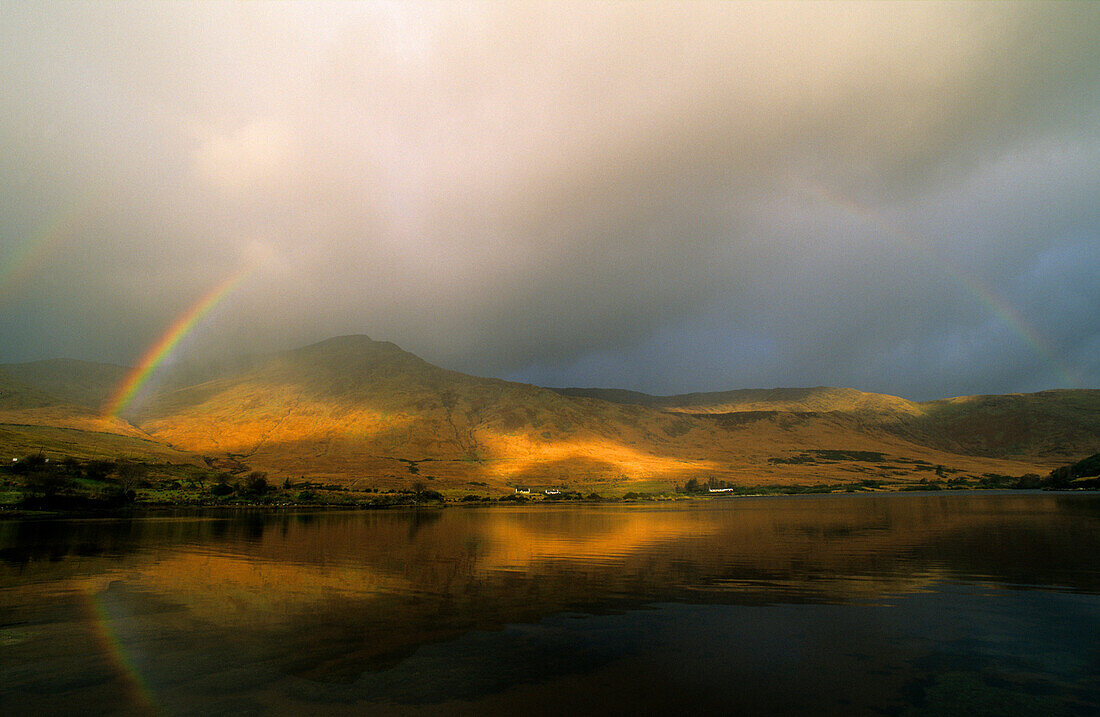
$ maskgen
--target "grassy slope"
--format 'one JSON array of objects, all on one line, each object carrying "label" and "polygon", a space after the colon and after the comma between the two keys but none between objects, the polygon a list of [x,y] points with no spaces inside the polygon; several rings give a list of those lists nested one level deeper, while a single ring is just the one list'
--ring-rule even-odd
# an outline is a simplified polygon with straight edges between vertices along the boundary
[{"label": "grassy slope", "polygon": [[606,389],[562,389],[567,394],[592,396],[623,403],[660,407],[666,410],[698,414],[724,414],[715,418],[731,424],[760,420],[770,416],[789,424],[818,417],[847,423],[852,430],[873,434],[887,434],[933,449],[950,453],[1030,461],[1046,465],[1094,451],[1100,444],[1100,390],[1055,390],[1029,394],[970,396],[915,403],[898,397],[861,392],[854,389],[820,387],[785,389],[757,389],[660,397]]},{"label": "grassy slope", "polygon": [[[186,456],[161,444],[124,420],[102,416],[95,407],[107,390],[105,377],[118,374],[105,365],[67,361],[29,363],[0,367],[0,457],[9,459],[41,450],[51,456],[71,456],[79,458],[100,458],[126,456],[151,460],[187,460]],[[33,385],[14,378],[12,373],[30,379]],[[82,390],[81,381],[89,378],[89,386]],[[44,389],[59,390],[62,397]]]},{"label": "grassy slope", "polygon": [[[32,385],[0,373],[0,450],[29,452],[35,445],[85,458],[122,454],[176,462],[204,454],[220,464],[264,470],[273,474],[397,488],[425,479],[437,488],[562,485],[605,492],[662,489],[690,478],[726,480],[740,484],[847,483],[863,480],[898,482],[980,475],[1038,473],[1095,451],[1100,428],[1100,391],[1059,391],[1021,396],[969,397],[924,403],[848,389],[826,388],[751,390],[659,397],[625,391],[555,390],[449,372],[389,344],[353,335],[209,372],[207,380],[163,391],[125,416],[130,422],[103,418],[90,406],[100,406],[126,372],[125,368],[66,361],[5,366]],[[816,451],[862,451],[880,455],[838,455]]]},{"label": "grassy slope", "polygon": [[[660,400],[663,406],[608,401],[492,379],[477,378],[440,369],[392,345],[358,337],[342,337],[283,354],[204,383],[164,393],[130,417],[136,425],[175,447],[212,456],[231,455],[245,464],[281,475],[308,476],[392,486],[429,478],[446,487],[481,482],[498,487],[521,484],[630,488],[712,477],[744,483],[837,482],[926,476],[937,463],[966,474],[1045,472],[1059,460],[1020,454],[1004,461],[996,457],[960,455],[947,444],[924,445],[931,429],[918,424],[925,413],[918,403],[846,389],[798,389],[730,392]],[[804,459],[806,449],[840,449],[883,453],[882,461]]]},{"label": "grassy slope", "polygon": [[667,396],[653,396],[643,393],[613,389],[583,389],[571,388],[554,390],[565,395],[590,397],[617,403],[640,405],[676,412],[701,414],[706,413],[712,414],[753,411],[812,412],[859,412],[867,414],[910,416],[920,414],[919,404],[898,397],[864,392],[848,388],[816,387],[802,388],[746,389],[720,392],[683,394]]},{"label": "grassy slope", "polygon": [[53,359],[25,363],[0,365],[0,372],[23,385],[67,403],[95,410],[100,409],[131,369],[121,366],[68,359]]},{"label": "grassy slope", "polygon": [[49,407],[62,405],[64,402],[59,399],[14,378],[4,370],[0,368],[0,411],[10,411]]},{"label": "grassy slope", "polygon": [[599,402],[579,402],[533,386],[472,377],[437,368],[391,345],[370,341],[364,337],[345,337],[277,356],[251,370],[163,395],[133,417],[137,423],[164,441],[204,453],[234,453],[253,464],[294,475],[346,476],[360,474],[400,479],[416,475],[487,480],[499,484],[534,474],[564,478],[564,472],[579,469],[607,473],[628,464],[645,475],[678,470],[680,461],[674,456],[635,450],[629,446],[653,431],[666,435],[685,432],[694,419]]},{"label": "grassy slope", "polygon": [[50,457],[60,458],[69,456],[83,460],[124,458],[151,462],[196,463],[196,456],[172,449],[153,439],[114,433],[52,426],[0,423],[0,459],[7,460],[41,451]]},{"label": "grassy slope", "polygon": [[1041,460],[1064,461],[1095,452],[1100,445],[1100,390],[1055,390],[1029,394],[960,397],[922,403],[923,414],[917,424],[928,436],[929,442],[951,450],[975,454],[1002,457],[1026,456]]}]

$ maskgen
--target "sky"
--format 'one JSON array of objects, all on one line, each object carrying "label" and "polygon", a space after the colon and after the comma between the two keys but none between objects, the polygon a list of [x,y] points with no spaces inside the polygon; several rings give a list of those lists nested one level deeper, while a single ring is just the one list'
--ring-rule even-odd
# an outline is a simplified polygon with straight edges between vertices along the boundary
[{"label": "sky", "polygon": [[618,387],[660,394],[756,387],[839,385],[915,399],[1100,385],[1100,3],[339,3],[57,3],[4,0],[0,16],[0,363],[66,357],[135,366],[173,328],[187,324],[163,364],[288,349],[346,333],[386,340],[448,369],[545,385]]}]

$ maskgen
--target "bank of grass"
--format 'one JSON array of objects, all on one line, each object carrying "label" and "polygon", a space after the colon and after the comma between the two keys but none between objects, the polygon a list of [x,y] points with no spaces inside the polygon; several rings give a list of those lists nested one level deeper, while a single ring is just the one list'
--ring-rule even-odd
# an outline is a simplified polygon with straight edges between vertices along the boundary
[{"label": "bank of grass", "polygon": [[371,487],[357,488],[300,479],[275,479],[260,471],[225,472],[190,464],[153,463],[134,459],[110,460],[52,456],[35,452],[0,467],[0,508],[10,515],[15,511],[34,513],[104,511],[115,511],[138,507],[297,506],[382,507],[393,505],[415,505],[445,502],[443,495],[419,482],[403,490],[384,490]]},{"label": "bank of grass", "polygon": [[[1041,478],[1036,473],[1018,477],[989,473],[974,476],[953,471],[930,471],[921,477],[857,480],[833,483],[740,485],[720,480],[675,482],[658,480],[619,482],[602,481],[568,485],[527,485],[522,492],[494,487],[480,481],[463,486],[434,489],[432,477],[415,480],[400,489],[368,485],[368,479],[361,479],[349,485],[299,478],[274,477],[244,468],[232,473],[207,466],[126,459],[81,458],[34,453],[0,467],[0,509],[4,514],[127,510],[136,507],[292,507],[371,508],[421,506],[590,502],[619,502],[630,503],[757,496],[902,491],[1063,488],[1096,487],[1082,481],[1084,461]],[[842,456],[857,461],[882,460],[878,455]]]}]

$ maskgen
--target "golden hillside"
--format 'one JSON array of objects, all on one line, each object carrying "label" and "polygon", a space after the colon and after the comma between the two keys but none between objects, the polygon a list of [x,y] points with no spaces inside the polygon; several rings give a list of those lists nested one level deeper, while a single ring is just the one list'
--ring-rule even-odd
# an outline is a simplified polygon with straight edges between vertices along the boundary
[{"label": "golden hillside", "polygon": [[[156,460],[188,460],[189,456],[168,448],[124,420],[103,416],[98,409],[81,403],[72,403],[43,389],[51,387],[69,387],[68,396],[84,396],[93,407],[99,403],[96,397],[103,387],[93,380],[88,390],[80,389],[80,373],[65,378],[65,370],[82,362],[41,362],[41,371],[20,371],[26,364],[4,366],[0,371],[0,458],[8,459],[41,450],[54,454],[85,458],[128,456]],[[94,364],[87,364],[80,368],[94,367],[84,375],[103,375]],[[12,372],[34,381],[36,385],[29,385],[12,377]]]},{"label": "golden hillside", "polygon": [[754,411],[815,412],[839,412],[909,416],[919,415],[919,404],[899,397],[865,392],[849,388],[816,387],[803,388],[744,389],[720,392],[683,394],[668,396],[651,396],[643,393],[610,389],[555,389],[564,395],[593,397],[618,403],[644,405],[682,413],[722,413]]},{"label": "golden hillside", "polygon": [[[113,423],[47,394],[50,387],[72,399],[110,394],[102,380],[82,392],[79,377],[61,378],[40,369],[43,378],[8,402],[22,405],[0,415],[0,424],[23,421],[28,410],[41,412],[32,424],[79,428],[73,421],[86,420],[83,430],[153,441],[166,451],[226,468],[266,470],[273,475],[388,488],[407,487],[412,480],[431,480],[436,488],[474,485],[502,492],[515,485],[559,486],[610,491],[713,479],[741,484],[848,483],[864,480],[911,481],[919,478],[1044,473],[1070,459],[1093,452],[1100,425],[1100,391],[1060,391],[1020,396],[958,398],[924,403],[844,388],[769,389],[659,397],[631,392],[584,389],[557,390],[470,376],[436,367],[392,344],[351,335],[207,372],[202,380],[174,378],[161,383],[166,387]],[[112,371],[81,367],[87,376],[103,377]]]},{"label": "golden hillside", "polygon": [[[644,405],[562,393],[529,385],[474,377],[438,368],[388,343],[350,335],[273,356],[218,378],[160,394],[129,418],[143,430],[174,447],[212,457],[226,457],[282,475],[309,476],[387,486],[418,476],[456,485],[481,482],[500,487],[524,483],[562,485],[626,484],[713,478],[742,482],[839,481],[906,474],[919,462],[975,473],[994,472],[1009,474],[1048,470],[1061,459],[1024,453],[1006,457],[967,455],[940,442],[919,440],[933,434],[925,407],[902,399],[846,389],[787,389],[731,392],[656,399]],[[818,450],[882,454],[881,459],[835,460],[804,452]]]}]

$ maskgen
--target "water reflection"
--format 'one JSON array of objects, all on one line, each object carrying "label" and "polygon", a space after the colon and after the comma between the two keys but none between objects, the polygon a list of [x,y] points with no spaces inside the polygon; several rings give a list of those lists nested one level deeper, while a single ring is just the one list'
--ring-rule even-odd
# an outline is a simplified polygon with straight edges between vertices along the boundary
[{"label": "water reflection", "polygon": [[[1011,636],[1026,626],[1053,643],[1027,647],[1079,665],[1054,669],[1069,710],[1088,702],[1097,658],[1094,647],[1066,648],[1098,630],[1095,596],[1100,590],[1100,499],[1096,496],[954,494],[771,498],[660,506],[574,506],[452,509],[437,511],[170,516],[140,519],[0,523],[0,707],[39,713],[78,703],[93,711],[249,711],[380,708],[511,711],[528,698],[561,707],[572,699],[547,685],[569,679],[573,696],[610,689],[624,705],[657,689],[698,702],[727,700],[719,686],[736,680],[741,706],[781,699],[852,709],[856,686],[863,684],[862,708],[902,710],[933,698],[952,654],[995,661],[974,629],[996,614],[988,630]],[[831,675],[830,702],[815,690],[787,692],[807,668]],[[743,672],[768,669],[776,689],[764,689],[730,673],[731,661]],[[1043,612],[1079,618],[1071,639]],[[677,655],[695,671],[653,666]],[[1027,690],[1046,689],[1057,680],[1045,674]],[[904,627],[911,620],[942,635]],[[880,676],[855,675],[874,663]],[[978,680],[970,670],[950,679]],[[726,668],[700,659],[709,653]],[[840,649],[827,660],[818,651]]]}]

